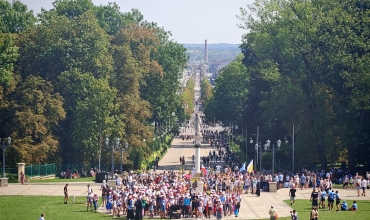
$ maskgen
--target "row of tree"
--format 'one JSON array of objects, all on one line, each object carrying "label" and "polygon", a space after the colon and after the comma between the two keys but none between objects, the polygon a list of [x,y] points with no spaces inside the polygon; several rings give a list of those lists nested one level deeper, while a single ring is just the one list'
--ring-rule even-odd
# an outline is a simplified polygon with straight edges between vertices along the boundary
[{"label": "row of tree", "polygon": [[[222,70],[218,78],[211,97],[206,104],[206,116],[239,125],[239,132],[241,127],[248,128],[248,139],[256,133],[256,127],[260,125],[260,141],[264,142],[269,138],[273,144],[279,139],[283,141],[282,150],[277,153],[277,161],[287,164],[291,164],[292,151],[291,142],[292,126],[296,128],[295,134],[296,168],[319,165],[325,170],[330,163],[347,162],[349,170],[354,174],[356,164],[369,166],[370,142],[370,46],[370,2],[350,0],[341,1],[329,0],[317,0],[311,1],[289,0],[278,1],[268,0],[258,1],[241,10],[240,19],[243,23],[239,26],[249,31],[243,36],[241,47],[243,55]],[[248,146],[248,155],[255,155],[254,144]],[[289,145],[284,143],[285,136],[289,141]]]},{"label": "row of tree", "polygon": [[127,156],[133,149],[142,148],[139,152],[147,155],[151,153],[148,146],[155,136],[164,133],[163,121],[174,120],[174,115],[182,114],[182,99],[178,82],[187,59],[186,50],[183,46],[170,39],[171,33],[159,27],[155,23],[146,21],[137,9],[123,14],[115,3],[97,6],[90,0],[54,0],[52,10],[44,10],[35,17],[32,11],[27,10],[27,6],[16,0],[11,4],[5,0],[0,0],[0,123],[2,127],[0,137],[12,137],[12,147],[7,151],[8,161],[14,164],[18,162],[35,163],[62,162],[67,163],[97,163],[101,148],[102,160],[108,164],[109,149],[105,147],[104,138],[109,137],[111,146],[117,137],[130,144],[124,160],[126,164],[132,163]]}]

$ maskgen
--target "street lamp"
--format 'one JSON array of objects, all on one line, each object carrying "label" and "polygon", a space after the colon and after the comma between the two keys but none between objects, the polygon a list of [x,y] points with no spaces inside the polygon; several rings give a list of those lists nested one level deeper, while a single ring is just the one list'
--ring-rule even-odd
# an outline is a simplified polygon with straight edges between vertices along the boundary
[{"label": "street lamp", "polygon": [[[110,147],[112,151],[111,150],[112,160],[112,179],[114,179],[114,149],[117,149],[118,151],[120,143],[120,139],[118,138],[116,138],[115,144],[111,145]],[[105,140],[106,147],[110,148],[109,147],[109,140],[107,137]]]},{"label": "street lamp", "polygon": [[[6,178],[5,165],[5,152],[7,148],[11,146],[11,138],[9,137],[7,138],[3,138],[2,148],[3,154],[3,178]],[[6,145],[6,144],[6,139],[8,143],[8,145]],[[0,137],[0,141],[1,143],[1,139]]]},{"label": "street lamp", "polygon": [[[253,141],[252,137],[253,135],[256,136],[256,142],[255,149],[257,153],[256,164],[257,166],[258,160],[258,147],[262,146],[261,145],[261,143],[259,141],[259,126],[257,126],[257,135],[253,134],[250,136],[250,143],[253,143]],[[262,156],[261,154],[260,156],[261,160],[260,161],[260,169],[261,171]]]},{"label": "street lamp", "polygon": [[259,158],[260,172],[262,168],[262,151],[261,142],[259,142],[255,144],[255,149],[257,156],[257,162],[258,160],[258,156]]},{"label": "street lamp", "polygon": [[125,146],[121,146],[121,161],[120,170],[122,175],[123,170],[122,166],[123,168],[123,154],[124,150],[128,150],[128,145],[127,140],[124,145]]},{"label": "street lamp", "polygon": [[275,148],[274,143],[271,149],[270,146],[270,140],[267,140],[265,145],[264,146],[265,151],[272,151],[273,155],[272,160],[272,176],[274,176],[274,164],[275,160],[274,158],[275,152],[280,150],[281,145],[281,141],[279,139],[277,142],[277,148]]},{"label": "street lamp", "polygon": [[294,128],[294,124],[293,126],[293,133],[291,134],[286,134],[284,138],[285,138],[285,143],[288,144],[289,142],[287,138],[287,136],[291,136],[292,140],[292,170],[294,174],[294,168],[295,154],[294,139],[294,135],[295,133]]}]

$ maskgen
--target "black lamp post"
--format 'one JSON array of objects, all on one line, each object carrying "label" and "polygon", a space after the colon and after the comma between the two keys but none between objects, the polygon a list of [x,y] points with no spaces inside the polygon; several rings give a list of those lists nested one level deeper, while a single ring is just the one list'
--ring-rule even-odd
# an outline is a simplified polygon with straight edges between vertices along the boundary
[{"label": "black lamp post", "polygon": [[[5,165],[5,152],[7,148],[11,146],[11,139],[9,136],[8,138],[4,138],[2,139],[3,141],[2,145],[3,157],[3,178],[6,178]],[[7,145],[6,146],[6,141],[9,144]],[[1,143],[1,139],[0,137],[0,141]]]},{"label": "black lamp post", "polygon": [[124,150],[128,150],[128,145],[127,140],[124,145],[124,146],[121,147],[121,160],[120,171],[122,175],[123,169],[123,154]]},{"label": "black lamp post", "polygon": [[271,149],[270,146],[270,140],[267,140],[265,145],[264,146],[265,151],[272,151],[273,155],[272,160],[272,176],[274,176],[274,164],[275,160],[274,158],[275,152],[280,150],[281,145],[281,141],[279,139],[277,142],[277,148],[275,148],[274,143]]},{"label": "black lamp post", "polygon": [[[117,149],[118,151],[120,143],[120,139],[118,138],[116,138],[115,144],[111,145],[110,147],[112,151],[111,150],[112,160],[112,179],[114,179],[114,149]],[[109,147],[109,140],[107,137],[105,140],[106,147],[110,148]]]}]

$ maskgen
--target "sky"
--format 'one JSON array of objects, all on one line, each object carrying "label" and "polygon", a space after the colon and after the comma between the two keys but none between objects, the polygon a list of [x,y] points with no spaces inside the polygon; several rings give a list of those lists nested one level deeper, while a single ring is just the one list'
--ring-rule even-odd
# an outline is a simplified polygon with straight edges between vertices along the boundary
[{"label": "sky", "polygon": [[[115,2],[120,6],[121,12],[125,12],[129,11],[133,8],[139,9],[144,16],[144,19],[151,22],[156,22],[158,26],[163,27],[167,31],[171,31],[173,39],[180,43],[203,44],[206,38],[209,44],[218,43],[240,44],[242,36],[246,31],[238,28],[237,25],[242,22],[235,16],[240,14],[240,7],[246,8],[246,5],[254,2],[254,0],[92,0],[95,5],[106,5],[110,2]],[[53,0],[20,0],[36,13],[40,12],[42,8],[51,9]]]}]

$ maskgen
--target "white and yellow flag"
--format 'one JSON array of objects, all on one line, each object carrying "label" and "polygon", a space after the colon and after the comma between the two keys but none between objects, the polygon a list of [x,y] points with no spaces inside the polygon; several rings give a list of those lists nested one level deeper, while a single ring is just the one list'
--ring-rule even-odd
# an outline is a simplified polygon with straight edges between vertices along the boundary
[{"label": "white and yellow flag", "polygon": [[249,173],[253,172],[253,158],[247,167],[247,172]]}]

